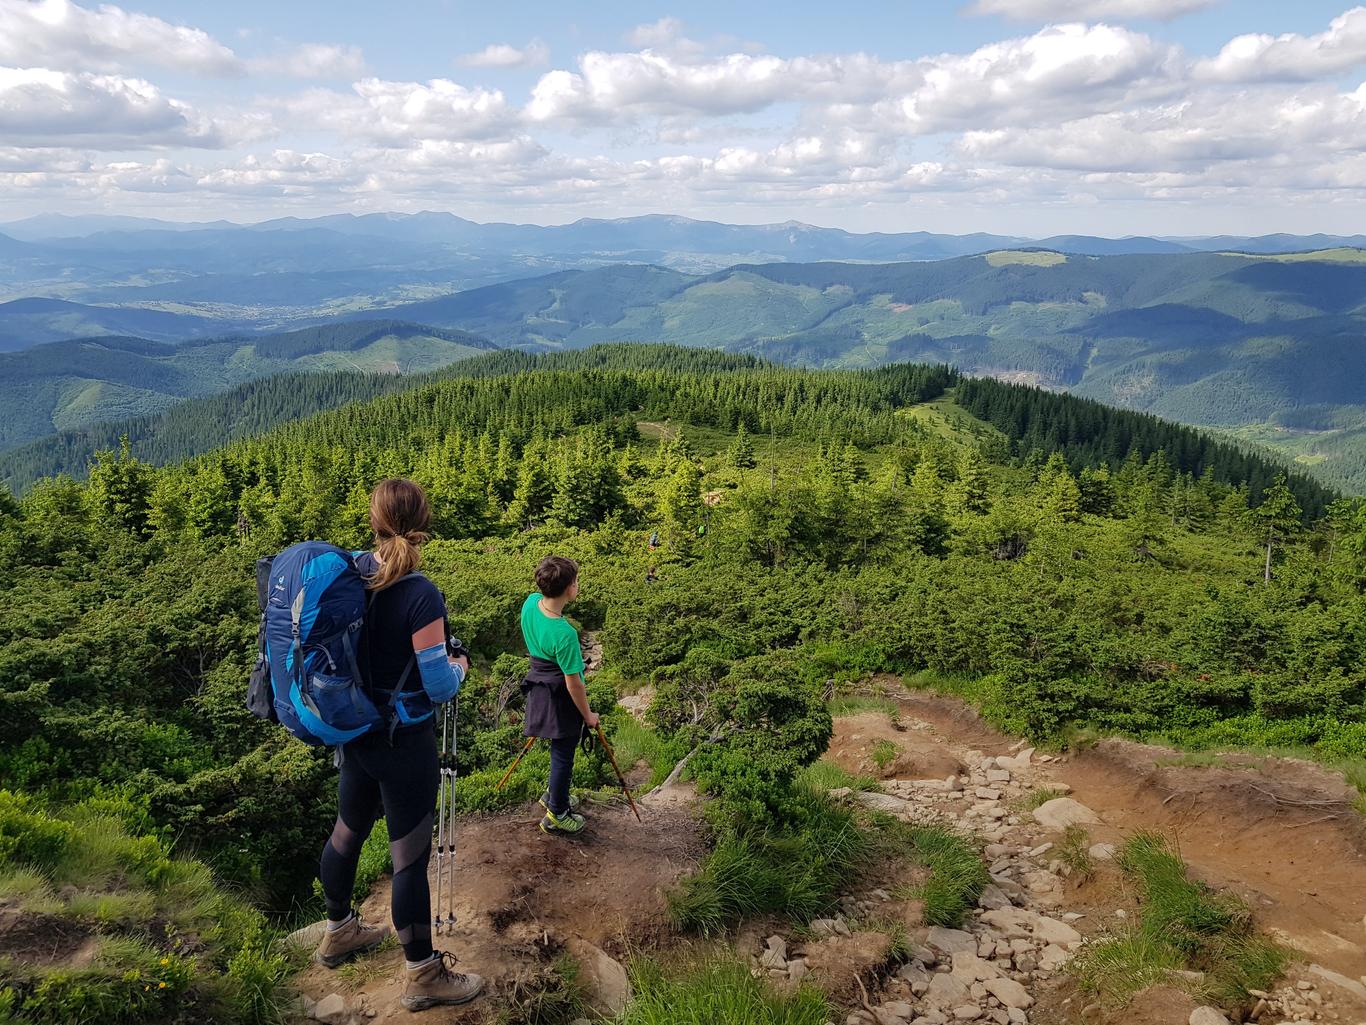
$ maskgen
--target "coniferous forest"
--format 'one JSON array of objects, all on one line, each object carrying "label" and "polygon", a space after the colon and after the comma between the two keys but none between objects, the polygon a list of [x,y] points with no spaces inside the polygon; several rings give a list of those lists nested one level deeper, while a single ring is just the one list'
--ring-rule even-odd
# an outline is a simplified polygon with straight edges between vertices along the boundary
[{"label": "coniferous forest", "polygon": [[[270,993],[292,966],[271,942],[277,928],[317,911],[313,858],[336,813],[332,762],[249,715],[242,702],[257,635],[253,562],[301,538],[365,547],[369,490],[383,476],[411,476],[428,490],[436,520],[423,567],[445,591],[454,631],[473,649],[477,670],[461,700],[459,803],[474,812],[535,798],[545,774],[545,755],[533,753],[503,792],[493,788],[522,736],[499,694],[520,669],[517,613],[537,558],[553,550],[580,560],[585,588],[572,614],[602,641],[606,668],[590,679],[590,698],[617,725],[616,689],[652,683],[653,760],[665,771],[687,753],[719,837],[757,826],[815,829],[795,776],[823,752],[831,730],[827,688],[888,671],[972,700],[988,720],[1043,744],[1065,745],[1087,730],[1189,745],[1293,747],[1366,783],[1366,507],[1237,449],[1156,419],[1027,388],[961,378],[947,367],[896,365],[865,371],[803,371],[711,351],[620,344],[548,357],[498,352],[337,408],[209,448],[215,407],[160,436],[105,441],[82,476],[45,476],[0,506],[0,821],[1,889],[114,944],[102,967],[57,970],[0,961],[0,1020],[49,1021],[79,1006],[95,1021],[274,1021]],[[576,785],[602,784],[611,774],[599,753],[576,765]],[[184,941],[169,954],[140,940],[151,922]],[[367,393],[362,381],[316,397],[319,407]]]}]

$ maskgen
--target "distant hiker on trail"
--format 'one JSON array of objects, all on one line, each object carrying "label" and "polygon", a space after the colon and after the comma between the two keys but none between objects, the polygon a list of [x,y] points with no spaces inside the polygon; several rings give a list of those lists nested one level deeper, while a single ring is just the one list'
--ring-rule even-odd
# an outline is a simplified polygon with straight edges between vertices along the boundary
[{"label": "distant hiker on trail", "polygon": [[358,659],[374,691],[413,695],[394,705],[401,711],[392,732],[372,732],[337,747],[340,769],[338,819],[321,855],[320,873],[327,905],[328,925],[315,959],[330,968],[384,941],[389,927],[364,925],[350,903],[361,849],[382,809],[387,822],[393,864],[391,917],[407,962],[402,1004],[411,1011],[473,1000],[483,989],[482,977],[450,970],[455,956],[432,949],[429,870],[439,769],[432,707],[456,695],[469,667],[467,657],[447,658],[445,602],[435,584],[417,570],[432,518],[423,488],[406,479],[381,480],[370,497],[369,519],[377,545],[373,553],[361,553],[356,560],[369,595]]},{"label": "distant hiker on trail", "polygon": [[563,609],[578,596],[578,565],[569,558],[552,555],[541,560],[535,571],[536,592],[528,596],[521,609],[521,626],[531,665],[522,686],[526,699],[525,737],[549,740],[551,761],[548,786],[540,801],[546,811],[539,828],[548,834],[578,834],[585,826],[584,817],[575,810],[576,802],[569,793],[576,747],[585,727],[596,730],[600,717],[590,709],[583,679],[584,664],[577,631],[563,616]]}]

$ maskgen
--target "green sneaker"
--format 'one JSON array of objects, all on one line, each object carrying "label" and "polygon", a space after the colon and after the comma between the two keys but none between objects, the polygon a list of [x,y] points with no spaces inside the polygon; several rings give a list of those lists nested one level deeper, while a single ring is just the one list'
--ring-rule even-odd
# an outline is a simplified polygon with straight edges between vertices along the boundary
[{"label": "green sneaker", "polygon": [[583,831],[586,823],[583,816],[572,811],[558,816],[548,811],[539,824],[539,829],[548,834],[555,834],[574,835]]},{"label": "green sneaker", "polygon": [[[551,811],[549,794],[547,789],[539,798],[538,802],[547,812]],[[580,799],[572,793],[569,798],[569,812],[576,812],[580,805]]]}]

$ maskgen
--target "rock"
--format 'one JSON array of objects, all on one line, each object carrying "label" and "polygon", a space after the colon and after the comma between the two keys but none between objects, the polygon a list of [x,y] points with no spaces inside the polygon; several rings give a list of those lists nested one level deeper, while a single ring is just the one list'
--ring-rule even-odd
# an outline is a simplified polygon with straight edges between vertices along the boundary
[{"label": "rock", "polygon": [[858,792],[853,795],[855,800],[859,803],[874,810],[898,816],[909,813],[912,807],[910,802],[884,794],[868,792]]},{"label": "rock", "polygon": [[316,1002],[311,1016],[316,1020],[331,1025],[349,1025],[351,1018],[344,999],[340,994],[332,993]]},{"label": "rock", "polygon": [[1337,986],[1361,1000],[1366,1001],[1366,978],[1361,982],[1357,982],[1346,976],[1317,964],[1312,964],[1307,968],[1308,973]]},{"label": "rock", "polygon": [[1027,1025],[1028,1017],[1024,1010],[1019,1008],[1009,1008],[1008,1015],[1008,1020],[1016,1025]]},{"label": "rock", "polygon": [[326,929],[326,920],[324,919],[296,930],[287,936],[285,942],[290,945],[303,949],[310,949],[315,948],[320,944]]},{"label": "rock", "polygon": [[576,938],[566,943],[570,953],[578,963],[580,970],[579,978],[589,1007],[600,1014],[610,1017],[618,1015],[623,1011],[630,999],[632,991],[628,975],[624,967],[596,946],[586,941]]},{"label": "rock", "polygon": [[1089,848],[1089,856],[1096,861],[1106,861],[1113,860],[1116,852],[1115,845],[1108,843],[1097,843]]},{"label": "rock", "polygon": [[986,858],[990,861],[994,861],[998,859],[1009,855],[1013,852],[1014,848],[1003,844],[986,844],[984,851]]},{"label": "rock", "polygon": [[903,1001],[891,1001],[882,1004],[877,1010],[888,1013],[899,1019],[908,1020],[914,1016],[914,1009],[911,1004]]},{"label": "rock", "polygon": [[298,994],[290,1004],[291,1011],[295,1014],[304,1017],[312,1017],[315,1006],[315,1001],[310,997],[305,994]]},{"label": "rock", "polygon": [[1034,919],[1032,931],[1035,939],[1048,944],[1056,944],[1070,949],[1072,945],[1081,942],[1082,936],[1078,931],[1065,923],[1046,916],[1038,915]]},{"label": "rock", "polygon": [[952,974],[961,982],[969,986],[974,982],[980,981],[996,977],[1000,974],[996,967],[975,954],[969,953],[954,953],[952,960]]},{"label": "rock", "polygon": [[975,1003],[967,1003],[953,1008],[953,1012],[954,1018],[960,1021],[973,1021],[982,1017],[984,1013],[983,1009]]},{"label": "rock", "polygon": [[1230,1025],[1229,1020],[1222,1011],[1215,1007],[1206,1005],[1199,1007],[1192,1011],[1189,1017],[1189,1025]]},{"label": "rock", "polygon": [[993,883],[983,889],[978,901],[979,906],[987,910],[994,910],[1011,907],[1011,902],[1002,889]]},{"label": "rock", "polygon": [[842,799],[850,796],[853,792],[851,788],[847,787],[839,787],[828,790],[828,796],[832,799]]},{"label": "rock", "polygon": [[789,962],[787,967],[789,980],[794,983],[800,983],[809,973],[809,968],[806,961],[802,959],[796,959]]},{"label": "rock", "polygon": [[1009,783],[1012,777],[1010,771],[1005,769],[992,769],[987,771],[985,775],[987,783]]},{"label": "rock", "polygon": [[932,927],[929,931],[926,941],[929,946],[945,954],[975,954],[977,949],[977,941],[970,933],[960,930],[956,930],[939,927]]},{"label": "rock", "polygon": [[1039,956],[1039,967],[1050,972],[1056,971],[1066,964],[1070,957],[1067,951],[1062,947],[1050,944],[1044,947]]},{"label": "rock", "polygon": [[988,992],[995,996],[1006,1008],[1027,1008],[1033,1005],[1034,999],[1020,983],[1003,977],[985,979],[984,984]]},{"label": "rock", "polygon": [[1091,809],[1073,799],[1064,797],[1051,800],[1034,809],[1033,816],[1038,823],[1046,828],[1062,832],[1070,825],[1090,825],[1099,824],[1101,820]]},{"label": "rock", "polygon": [[979,787],[974,790],[975,796],[980,799],[990,801],[995,801],[999,799],[1001,795],[1000,790],[987,787]]},{"label": "rock", "polygon": [[776,970],[787,970],[788,966],[784,954],[774,949],[770,948],[765,950],[760,954],[759,963],[764,968]]},{"label": "rock", "polygon": [[970,997],[970,990],[951,975],[946,973],[937,973],[931,979],[924,997],[924,1002],[943,1011],[965,1003]]},{"label": "rock", "polygon": [[785,962],[787,954],[787,947],[785,939],[779,935],[772,935],[766,939],[765,943],[768,952],[774,953],[781,960]]}]

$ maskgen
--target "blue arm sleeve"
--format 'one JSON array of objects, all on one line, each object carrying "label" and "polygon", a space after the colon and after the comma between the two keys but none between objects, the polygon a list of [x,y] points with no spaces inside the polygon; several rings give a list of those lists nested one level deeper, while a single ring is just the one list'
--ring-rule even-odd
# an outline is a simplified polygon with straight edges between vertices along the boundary
[{"label": "blue arm sleeve", "polygon": [[448,661],[444,643],[418,651],[415,655],[424,691],[435,704],[440,704],[450,700],[459,692],[464,676],[463,668]]}]

